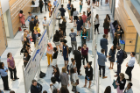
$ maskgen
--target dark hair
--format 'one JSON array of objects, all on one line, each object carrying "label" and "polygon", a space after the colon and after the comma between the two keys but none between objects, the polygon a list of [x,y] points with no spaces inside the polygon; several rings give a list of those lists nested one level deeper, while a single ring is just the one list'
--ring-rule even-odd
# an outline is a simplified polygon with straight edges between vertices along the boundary
[{"label": "dark hair", "polygon": [[74,11],[76,11],[76,8],[74,8]]},{"label": "dark hair", "polygon": [[25,31],[26,31],[26,29],[22,30]]},{"label": "dark hair", "polygon": [[52,77],[51,80],[52,83],[55,83],[56,82],[56,78],[54,77]]},{"label": "dark hair", "polygon": [[104,34],[103,37],[104,39],[106,36],[106,34]]},{"label": "dark hair", "polygon": [[62,86],[60,90],[60,93],[69,93],[69,89],[68,91],[67,87]]},{"label": "dark hair", "polygon": [[28,12],[28,14],[31,14],[31,12]]},{"label": "dark hair", "polygon": [[31,19],[34,19],[34,17],[31,17]]},{"label": "dark hair", "polygon": [[34,82],[38,82],[36,80],[32,80],[32,85]]},{"label": "dark hair", "polygon": [[9,52],[7,55],[7,59],[9,57],[11,53]]},{"label": "dark hair", "polygon": [[63,4],[61,6],[63,9]]},{"label": "dark hair", "polygon": [[105,93],[111,93],[111,87],[109,86],[107,86],[104,92]]},{"label": "dark hair", "polygon": [[53,89],[52,93],[57,93],[57,89],[55,89],[57,88]]},{"label": "dark hair", "polygon": [[0,69],[5,69],[1,66],[5,63],[1,62],[0,62]]},{"label": "dark hair", "polygon": [[35,15],[35,18],[39,16]]},{"label": "dark hair", "polygon": [[20,10],[21,15],[23,12],[23,10]]},{"label": "dark hair", "polygon": [[46,18],[46,16],[43,17]]},{"label": "dark hair", "polygon": [[74,62],[76,60],[73,58],[71,58],[71,61]]},{"label": "dark hair", "polygon": [[52,49],[55,51],[57,51],[57,48],[55,47]]},{"label": "dark hair", "polygon": [[81,48],[81,46],[79,46],[78,49],[79,51]]},{"label": "dark hair", "polygon": [[96,19],[98,15],[99,16],[97,13],[96,15]]},{"label": "dark hair", "polygon": [[82,12],[85,14],[85,11]]},{"label": "dark hair", "polygon": [[129,86],[133,86],[133,84],[131,82],[127,84],[131,85]]},{"label": "dark hair", "polygon": [[55,68],[57,71],[55,74],[57,74],[59,76],[60,75],[59,68],[57,66],[57,64]]},{"label": "dark hair", "polygon": [[117,50],[116,49],[116,46],[113,45],[113,51]]},{"label": "dark hair", "polygon": [[64,39],[63,41],[66,45],[67,42],[68,41]]},{"label": "dark hair", "polygon": [[44,89],[43,93],[47,93],[46,89],[45,91]]},{"label": "dark hair", "polygon": [[133,56],[135,56],[135,52],[131,52]]},{"label": "dark hair", "polygon": [[101,49],[102,54],[105,50],[103,49]]},{"label": "dark hair", "polygon": [[10,93],[15,93],[15,91],[11,90]]},{"label": "dark hair", "polygon": [[106,16],[109,18],[110,21],[110,17],[108,13]]},{"label": "dark hair", "polygon": [[74,72],[74,68],[70,68],[72,69],[70,71],[72,75]]}]

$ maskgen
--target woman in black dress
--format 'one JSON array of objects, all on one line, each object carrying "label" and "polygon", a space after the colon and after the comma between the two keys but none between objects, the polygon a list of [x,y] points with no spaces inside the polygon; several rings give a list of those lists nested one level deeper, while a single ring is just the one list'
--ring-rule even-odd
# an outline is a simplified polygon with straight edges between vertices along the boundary
[{"label": "woman in black dress", "polygon": [[85,75],[86,73],[85,79],[85,83],[84,87],[86,87],[87,83],[87,79],[89,82],[89,87],[87,88],[90,88],[92,79],[93,79],[93,69],[91,65],[93,63],[89,62],[88,62],[86,67],[85,65]]},{"label": "woman in black dress", "polygon": [[53,72],[55,79],[56,77],[56,82],[57,80],[60,84],[60,75],[59,68],[56,66],[54,69],[54,74]]},{"label": "woman in black dress", "polygon": [[116,47],[117,46],[112,46],[109,52],[109,57],[110,65],[109,69],[113,69],[114,64],[115,60]]},{"label": "woman in black dress", "polygon": [[71,22],[70,23],[74,22],[73,21],[73,16],[74,8],[72,3],[71,5]]},{"label": "woman in black dress", "polygon": [[116,32],[115,31],[114,36],[113,44],[116,48],[118,44],[119,46],[119,38]]}]

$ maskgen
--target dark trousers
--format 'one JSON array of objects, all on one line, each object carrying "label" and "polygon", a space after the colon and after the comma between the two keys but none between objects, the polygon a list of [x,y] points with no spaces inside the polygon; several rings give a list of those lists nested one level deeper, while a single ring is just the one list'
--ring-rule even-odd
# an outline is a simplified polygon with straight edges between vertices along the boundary
[{"label": "dark trousers", "polygon": [[83,65],[85,65],[85,58],[88,64],[88,55],[83,55]]},{"label": "dark trousers", "polygon": [[63,30],[63,35],[66,36],[66,27],[61,29]]},{"label": "dark trousers", "polygon": [[77,69],[77,72],[79,76],[80,74],[80,69],[81,67],[81,60],[80,62],[79,60],[80,63],[78,63],[78,62],[77,60],[76,63],[77,63],[79,64],[77,64],[76,65]]},{"label": "dark trousers", "polygon": [[8,90],[9,89],[8,76],[4,76],[6,77],[1,77],[3,82],[4,90]]},{"label": "dark trousers", "polygon": [[40,13],[42,13],[42,10],[43,6],[40,6]]},{"label": "dark trousers", "polygon": [[125,72],[129,77],[130,81],[132,77],[132,73],[131,73],[134,67],[135,66],[131,67],[127,67],[126,71]]},{"label": "dark trousers", "polygon": [[117,76],[118,74],[118,77],[121,72],[121,64],[123,63],[119,64],[121,63],[117,63]]},{"label": "dark trousers", "polygon": [[102,74],[104,78],[105,74],[105,66],[100,66],[99,64],[99,68],[100,74],[101,76],[101,68],[103,70],[103,74]]},{"label": "dark trousers", "polygon": [[47,5],[49,4],[45,3],[45,11],[47,11]]},{"label": "dark trousers", "polygon": [[99,30],[98,27],[99,29],[99,24],[96,24],[95,27],[95,31],[96,33],[96,29],[99,34]]},{"label": "dark trousers", "polygon": [[86,39],[82,38],[82,47],[85,43],[86,45]]},{"label": "dark trousers", "polygon": [[[15,69],[13,69],[9,68],[10,73],[10,77],[11,79],[15,79],[17,78],[16,73],[17,72],[15,67]],[[14,78],[13,78],[13,74],[14,74]]]},{"label": "dark trousers", "polygon": [[106,47],[106,49],[104,48],[103,48],[105,51],[105,55],[107,58],[107,51],[108,51]]}]

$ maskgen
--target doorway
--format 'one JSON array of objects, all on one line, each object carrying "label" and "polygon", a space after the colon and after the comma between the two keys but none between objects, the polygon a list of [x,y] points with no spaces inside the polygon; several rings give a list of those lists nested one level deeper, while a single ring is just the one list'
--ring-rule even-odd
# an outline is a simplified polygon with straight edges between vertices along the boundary
[{"label": "doorway", "polygon": [[7,21],[8,17],[7,19],[7,13],[6,11],[3,15],[4,25],[6,36],[8,39],[10,36],[8,23],[8,19]]}]

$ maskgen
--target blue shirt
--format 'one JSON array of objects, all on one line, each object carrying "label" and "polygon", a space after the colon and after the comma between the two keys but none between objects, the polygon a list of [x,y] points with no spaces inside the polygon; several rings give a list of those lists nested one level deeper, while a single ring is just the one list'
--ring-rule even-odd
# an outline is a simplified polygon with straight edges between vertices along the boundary
[{"label": "blue shirt", "polygon": [[100,45],[102,49],[107,49],[108,47],[107,48],[108,42],[109,41],[105,38],[104,38],[100,40]]},{"label": "blue shirt", "polygon": [[8,75],[6,71],[7,69],[8,71],[8,68],[4,66],[4,69],[0,69],[0,74],[3,78],[4,77]]},{"label": "blue shirt", "polygon": [[129,67],[133,67],[135,63],[135,57],[131,57],[130,61],[129,59],[128,65]]},{"label": "blue shirt", "polygon": [[57,0],[53,2],[53,5],[56,6],[57,4]]},{"label": "blue shirt", "polygon": [[28,18],[27,18],[30,23],[31,18],[34,18],[33,14],[32,16],[28,16]]},{"label": "blue shirt", "polygon": [[106,58],[106,56],[104,54],[97,52],[98,58],[98,65],[103,66],[105,66]]},{"label": "blue shirt", "polygon": [[68,11],[69,10],[71,9],[70,5],[72,4],[67,4]]},{"label": "blue shirt", "polygon": [[69,36],[71,37],[71,41],[76,41],[76,33],[70,33]]}]

